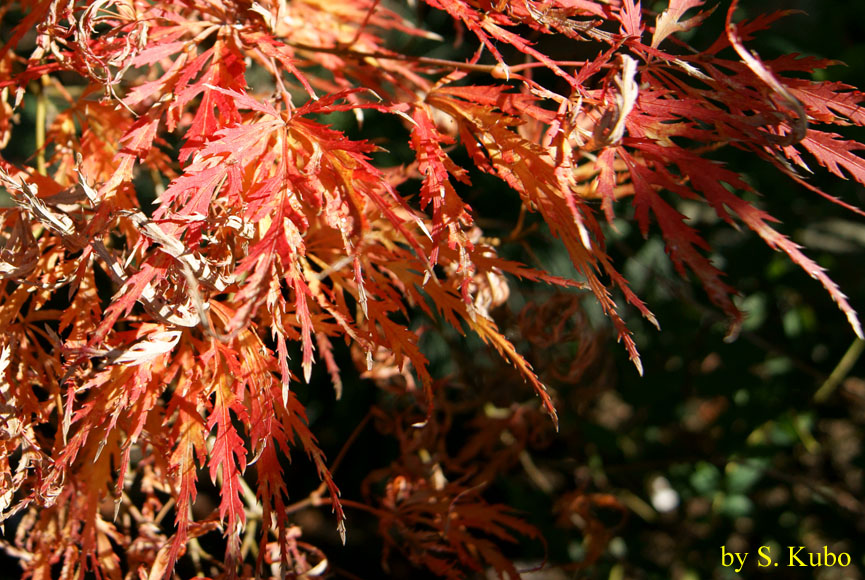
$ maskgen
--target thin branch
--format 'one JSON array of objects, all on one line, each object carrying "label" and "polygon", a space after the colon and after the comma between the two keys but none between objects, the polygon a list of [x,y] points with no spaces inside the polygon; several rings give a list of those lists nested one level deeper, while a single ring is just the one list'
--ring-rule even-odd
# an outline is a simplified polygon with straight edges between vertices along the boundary
[{"label": "thin branch", "polygon": [[334,460],[331,467],[331,474],[335,473],[344,457],[346,456],[348,450],[353,444],[363,429],[372,418],[372,410],[369,410],[346,440],[343,446]]},{"label": "thin branch", "polygon": [[[441,67],[473,72],[479,72],[491,74],[501,70],[501,66],[497,64],[478,64],[428,57],[377,51],[371,52],[359,51],[341,47],[323,47],[285,41],[286,45],[299,50],[331,54],[360,60],[369,58],[383,60],[395,60]],[[510,72],[517,72],[527,69],[548,66],[543,63],[537,62],[531,62],[508,67]],[[584,66],[591,61],[585,60],[579,61],[557,61],[556,64],[560,66]]]},{"label": "thin branch", "polygon": [[245,559],[251,552],[254,559],[258,557],[258,543],[256,540],[257,525],[258,521],[254,519],[251,519],[246,527],[246,529],[241,547],[241,558]]},{"label": "thin branch", "polygon": [[[314,490],[305,498],[285,507],[286,514],[294,513],[308,507],[316,507],[324,504],[326,499],[321,496],[326,491],[327,487],[326,482],[321,482],[319,486]],[[335,473],[347,453],[348,449],[352,446],[363,429],[368,423],[372,417],[371,409],[358,424],[346,440],[333,462],[331,468],[331,474]]]},{"label": "thin branch", "polygon": [[359,39],[361,34],[368,24],[374,12],[380,3],[381,0],[375,0],[372,4],[366,14],[363,21],[357,29],[354,36],[350,42],[346,44],[346,48],[353,46]]},{"label": "thin branch", "polygon": [[813,396],[813,400],[818,403],[825,402],[830,396],[841,382],[846,378],[865,349],[865,340],[856,337],[835,368],[827,379],[823,383]]},{"label": "thin branch", "polygon": [[378,517],[383,517],[389,515],[384,511],[365,504],[351,500],[341,499],[342,506],[348,507],[369,513]]},{"label": "thin branch", "polygon": [[40,175],[47,176],[47,171],[45,155],[46,128],[47,122],[47,99],[46,90],[48,83],[48,77],[44,75],[40,77],[38,84],[34,85],[36,89],[36,109],[35,130],[37,170]]}]

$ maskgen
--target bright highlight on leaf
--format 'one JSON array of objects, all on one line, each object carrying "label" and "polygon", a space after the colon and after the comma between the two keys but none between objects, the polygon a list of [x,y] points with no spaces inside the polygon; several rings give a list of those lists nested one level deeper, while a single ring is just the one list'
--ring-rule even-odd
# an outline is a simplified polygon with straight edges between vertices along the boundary
[{"label": "bright highlight on leaf", "polygon": [[[293,514],[302,507],[330,506],[335,533],[350,542],[349,506],[375,513],[383,535],[404,533],[406,543],[385,545],[442,577],[459,578],[491,568],[502,578],[520,576],[500,546],[539,534],[505,507],[482,500],[483,478],[447,479],[447,471],[428,457],[423,477],[409,459],[430,451],[408,444],[434,431],[441,378],[431,373],[421,338],[441,326],[480,340],[512,367],[555,427],[557,393],[495,317],[517,280],[547,284],[596,299],[640,374],[638,345],[627,325],[629,306],[659,329],[659,322],[607,253],[607,234],[629,210],[643,237],[660,234],[676,272],[700,283],[710,301],[727,315],[732,340],[744,319],[734,303],[735,285],[713,261],[705,234],[681,212],[681,199],[705,204],[730,226],[744,225],[822,284],[861,338],[858,315],[826,272],[775,226],[770,213],[744,197],[753,191],[736,169],[713,160],[712,151],[726,147],[748,152],[814,192],[863,216],[862,211],[808,183],[806,174],[819,168],[865,185],[865,145],[837,133],[847,126],[865,126],[864,94],[850,86],[803,77],[834,62],[791,54],[765,61],[748,48],[749,39],[781,14],[735,23],[735,2],[728,6],[725,32],[706,50],[688,47],[676,34],[702,25],[716,8],[700,0],[674,0],[657,16],[636,0],[560,0],[538,1],[424,0],[429,9],[449,16],[459,41],[476,49],[469,61],[450,61],[402,50],[385,39],[414,38],[419,47],[448,42],[400,4],[366,0],[335,2],[290,0],[43,1],[1,3],[6,43],[0,51],[0,144],[6,145],[30,102],[37,103],[37,149],[23,162],[0,157],[0,179],[12,202],[0,212],[4,248],[0,256],[0,479],[0,523],[21,512],[33,537],[17,548],[28,575],[48,578],[59,563],[66,579],[94,569],[100,577],[122,578],[115,547],[151,546],[122,567],[131,577],[170,578],[181,561],[202,567],[199,537],[222,533],[226,551],[209,564],[225,577],[253,577],[267,568],[306,578],[327,567],[327,557],[300,539]],[[378,480],[385,491],[378,507],[344,501],[295,386],[302,382],[318,390],[318,367],[328,374],[338,399],[344,394],[340,363],[350,351],[363,375],[382,385],[401,384],[415,411],[393,421],[404,453]],[[533,231],[547,232],[564,246],[577,275],[573,280],[503,258]],[[287,479],[303,467],[298,455],[309,459],[322,485],[305,500],[289,499]],[[518,209],[520,217],[492,214],[473,189],[492,178],[499,185],[493,205]],[[197,513],[198,490],[209,481],[221,495],[210,516]],[[570,61],[559,57],[574,47],[592,47],[590,60]],[[147,510],[131,504],[132,485],[147,497]],[[118,512],[140,518],[133,531],[117,522]],[[375,124],[390,128],[382,139]]]}]

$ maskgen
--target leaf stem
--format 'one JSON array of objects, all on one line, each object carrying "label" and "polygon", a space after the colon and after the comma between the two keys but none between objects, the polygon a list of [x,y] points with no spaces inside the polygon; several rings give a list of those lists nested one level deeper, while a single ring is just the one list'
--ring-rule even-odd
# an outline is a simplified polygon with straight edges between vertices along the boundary
[{"label": "leaf stem", "polygon": [[850,372],[865,348],[865,339],[856,338],[850,346],[844,355],[830,375],[823,383],[813,396],[813,400],[818,403],[825,402],[838,386]]},{"label": "leaf stem", "polygon": [[331,467],[331,475],[335,472],[344,458],[348,450],[353,444],[363,429],[372,417],[372,411],[370,410],[365,415],[346,440],[343,446],[334,460]]},{"label": "leaf stem", "polygon": [[[319,486],[314,490],[305,498],[285,507],[286,514],[291,514],[307,507],[313,507],[321,505],[325,502],[321,495],[326,491],[327,486],[326,482],[321,482]],[[344,458],[348,450],[353,444],[363,429],[372,417],[371,409],[358,424],[346,440],[333,462],[331,468],[331,475],[335,472]]]},{"label": "leaf stem", "polygon": [[[500,64],[478,64],[428,57],[376,51],[372,52],[359,51],[341,47],[322,47],[286,41],[285,44],[299,50],[332,54],[351,58],[362,59],[369,58],[383,60],[397,60],[474,72],[481,72],[491,74],[500,68]],[[540,62],[529,62],[508,67],[510,72],[518,72],[525,69],[548,66]],[[561,66],[584,66],[591,61],[585,60],[578,61],[560,61],[555,64]]]},{"label": "leaf stem", "polygon": [[378,517],[382,517],[388,514],[383,510],[378,509],[356,501],[344,499],[340,499],[340,501],[344,506],[356,509],[367,512]]}]

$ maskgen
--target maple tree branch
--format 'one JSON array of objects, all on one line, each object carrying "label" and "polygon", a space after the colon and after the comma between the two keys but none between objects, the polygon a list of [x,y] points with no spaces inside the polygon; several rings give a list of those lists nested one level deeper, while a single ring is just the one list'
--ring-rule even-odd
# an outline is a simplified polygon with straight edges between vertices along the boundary
[{"label": "maple tree branch", "polygon": [[[437,66],[471,72],[480,72],[490,74],[499,73],[502,68],[500,64],[479,64],[428,57],[376,51],[372,52],[358,51],[341,47],[323,47],[285,41],[286,45],[299,50],[331,54],[362,60],[367,58],[383,60],[392,60]],[[530,62],[507,67],[510,72],[518,72],[522,70],[548,66],[544,63],[538,62]],[[578,61],[557,61],[556,64],[562,66],[584,66],[591,61],[585,60]],[[601,68],[609,68],[614,65],[606,64]]]},{"label": "maple tree branch", "polygon": [[39,82],[34,84],[36,95],[36,108],[35,131],[37,169],[38,173],[44,176],[47,172],[45,154],[45,147],[47,116],[47,99],[46,90],[48,83],[48,79],[47,75],[43,75],[39,78]]},{"label": "maple tree branch", "polygon": [[771,141],[781,147],[792,146],[806,138],[808,127],[807,115],[802,104],[773,73],[764,66],[756,52],[746,50],[736,27],[731,20],[738,4],[738,0],[733,0],[728,10],[726,20],[726,31],[729,42],[745,64],[754,74],[774,91],[795,114],[795,118],[785,111],[781,111],[790,125],[791,131],[788,135],[769,135]]},{"label": "maple tree branch", "polygon": [[368,24],[374,12],[377,8],[381,0],[374,0],[374,1],[368,10],[363,20],[357,29],[354,36],[350,42],[345,46],[348,47],[353,46],[359,39],[361,34]]},{"label": "maple tree branch", "polygon": [[197,537],[193,537],[188,539],[188,552],[192,560],[194,568],[198,574],[201,574],[203,570],[202,561],[212,562],[216,562],[212,555],[203,549]]},{"label": "maple tree branch", "polygon": [[30,562],[33,558],[33,554],[17,547],[13,545],[8,541],[0,537],[0,548],[8,555],[14,558],[17,558],[25,562]]},{"label": "maple tree branch", "polygon": [[814,394],[813,400],[818,403],[826,401],[840,383],[849,373],[865,349],[865,340],[856,337],[846,352],[828,377]]},{"label": "maple tree branch", "polygon": [[554,487],[551,481],[535,463],[532,458],[529,452],[523,449],[518,456],[521,464],[524,470],[532,482],[545,493],[549,495],[554,492]]},{"label": "maple tree branch", "polygon": [[123,505],[128,511],[134,521],[139,525],[146,520],[143,515],[125,491],[121,491],[121,500]]},{"label": "maple tree branch", "polygon": [[344,577],[350,580],[365,580],[361,577],[343,568],[336,566],[332,566],[331,571],[339,577]]},{"label": "maple tree branch", "polygon": [[331,470],[331,474],[335,473],[344,457],[346,456],[348,450],[356,440],[365,426],[372,419],[373,413],[370,409],[365,415],[346,440],[343,446],[332,463]]},{"label": "maple tree branch", "polygon": [[389,514],[383,510],[367,505],[363,503],[351,500],[345,499],[340,499],[340,501],[344,506],[349,507],[363,511],[369,513],[378,517],[385,517]]},{"label": "maple tree branch", "polygon": [[263,512],[255,493],[250,487],[243,477],[239,477],[239,481],[241,490],[241,494],[247,506],[247,516],[253,519],[262,519]]},{"label": "maple tree branch", "polygon": [[[333,462],[330,470],[331,474],[335,473],[350,448],[356,440],[363,429],[371,419],[374,414],[371,409],[358,424],[346,440]],[[321,496],[327,490],[327,482],[321,482],[319,486],[315,489],[305,498],[287,506],[285,509],[287,514],[293,513],[310,506],[318,506],[323,504],[326,499]]]},{"label": "maple tree branch", "polygon": [[318,487],[305,498],[286,506],[285,511],[286,515],[299,511],[308,507],[315,507],[322,504],[320,496],[316,494],[321,486]]},{"label": "maple tree branch", "polygon": [[255,536],[257,531],[258,519],[251,519],[246,530],[241,547],[241,557],[245,559],[250,552],[255,559],[258,555],[258,544],[256,541]]},{"label": "maple tree branch", "polygon": [[787,473],[771,467],[764,467],[752,458],[745,463],[750,465],[770,477],[785,482],[790,485],[801,485],[823,500],[838,507],[852,515],[860,518],[865,517],[865,505],[852,493],[845,489],[820,483],[809,478]]},{"label": "maple tree branch", "polygon": [[166,516],[169,512],[175,505],[175,499],[171,496],[165,503],[158,513],[156,515],[154,519],[154,523],[158,525]]}]

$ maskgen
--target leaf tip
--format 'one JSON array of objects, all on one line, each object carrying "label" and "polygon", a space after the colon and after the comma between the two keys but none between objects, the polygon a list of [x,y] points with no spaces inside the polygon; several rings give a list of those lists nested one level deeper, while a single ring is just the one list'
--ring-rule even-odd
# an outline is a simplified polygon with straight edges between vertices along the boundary
[{"label": "leaf tip", "polygon": [[863,334],[863,330],[858,317],[855,312],[851,311],[847,315],[849,323],[850,323],[856,336],[861,340],[865,340],[865,334]]},{"label": "leaf tip", "polygon": [[644,371],[643,366],[641,360],[638,355],[635,357],[631,358],[632,363],[634,364],[640,377],[644,376]]}]

